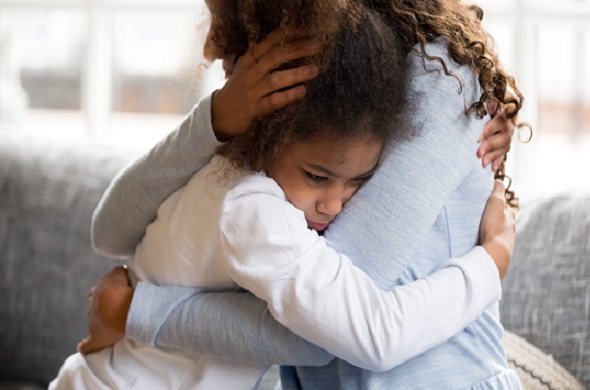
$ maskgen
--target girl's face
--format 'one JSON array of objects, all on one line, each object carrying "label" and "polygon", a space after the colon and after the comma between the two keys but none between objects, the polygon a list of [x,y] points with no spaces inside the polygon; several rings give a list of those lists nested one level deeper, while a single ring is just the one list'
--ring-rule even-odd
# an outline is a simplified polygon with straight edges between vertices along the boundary
[{"label": "girl's face", "polygon": [[207,36],[204,45],[204,57],[209,61],[214,61],[218,59],[222,60],[222,65],[227,77],[229,77],[233,71],[235,64],[233,56],[228,56],[224,51],[225,44],[224,41],[224,37],[215,32],[221,27],[222,21],[219,15],[219,11],[223,5],[224,0],[204,0],[211,14],[211,20]]},{"label": "girl's face", "polygon": [[324,231],[340,212],[343,206],[372,175],[376,169],[383,143],[379,141],[349,141],[345,142],[320,138],[316,138],[309,141],[296,143],[283,152],[282,157],[267,173],[269,177],[273,178],[284,191],[288,200],[297,208],[304,212],[309,227],[317,231]]}]

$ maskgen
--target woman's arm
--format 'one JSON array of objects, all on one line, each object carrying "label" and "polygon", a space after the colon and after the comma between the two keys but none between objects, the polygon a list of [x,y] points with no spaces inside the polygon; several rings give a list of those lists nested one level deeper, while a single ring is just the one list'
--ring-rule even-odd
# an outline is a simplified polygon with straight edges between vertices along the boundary
[{"label": "woman's arm", "polygon": [[314,55],[321,49],[315,41],[302,39],[289,43],[284,43],[285,33],[279,29],[271,33],[238,60],[233,72],[222,88],[200,102],[184,120],[180,126],[147,154],[129,165],[117,175],[103,196],[93,216],[91,236],[94,248],[99,252],[112,257],[123,258],[132,256],[137,244],[143,236],[147,226],[155,217],[159,206],[169,195],[186,183],[193,174],[208,162],[219,142],[246,130],[253,119],[302,98],[306,91],[302,83],[315,77],[318,71],[316,66],[311,64],[277,72],[273,72],[277,67],[289,61]]},{"label": "woman's arm", "polygon": [[96,251],[111,257],[124,258],[132,256],[136,246],[143,236],[147,225],[155,219],[158,207],[169,195],[187,182],[193,174],[207,163],[213,155],[218,143],[211,128],[211,96],[203,99],[182,122],[180,126],[154,147],[149,153],[133,162],[118,173],[105,192],[93,214],[91,229],[92,244]]}]

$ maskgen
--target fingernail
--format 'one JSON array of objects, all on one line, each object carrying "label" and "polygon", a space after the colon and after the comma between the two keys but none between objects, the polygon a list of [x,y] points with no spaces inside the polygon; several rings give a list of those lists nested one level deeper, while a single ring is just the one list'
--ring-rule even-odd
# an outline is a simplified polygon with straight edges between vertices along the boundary
[{"label": "fingernail", "polygon": [[489,165],[489,161],[490,162],[488,157],[485,157],[483,160],[484,167],[486,167]]},{"label": "fingernail", "polygon": [[490,101],[489,100],[488,107],[488,112],[490,115],[494,115],[496,112],[498,108],[498,105],[496,101],[494,100]]},{"label": "fingernail", "polygon": [[484,137],[484,136],[485,135],[481,134],[477,141],[477,143],[481,143],[483,141]]}]

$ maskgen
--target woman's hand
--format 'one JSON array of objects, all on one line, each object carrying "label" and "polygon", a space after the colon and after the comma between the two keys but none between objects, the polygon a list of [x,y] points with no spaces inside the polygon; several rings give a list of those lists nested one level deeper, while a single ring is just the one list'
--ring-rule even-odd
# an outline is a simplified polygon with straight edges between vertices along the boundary
[{"label": "woman's hand", "polygon": [[90,289],[88,296],[89,309],[88,314],[89,325],[88,326],[89,336],[83,340],[78,344],[77,348],[80,353],[85,354],[96,352],[104,348],[111,346],[125,336],[125,329],[127,316],[133,295],[134,289],[129,286],[126,268],[121,267],[116,267],[112,271],[101,278],[95,286]]},{"label": "woman's hand", "polygon": [[493,191],[487,202],[481,222],[480,227],[480,244],[485,249],[495,262],[499,272],[500,280],[504,278],[507,272],[514,247],[516,238],[515,208],[508,206],[505,195],[505,186],[500,180],[496,180]]},{"label": "woman's hand", "polygon": [[284,32],[276,29],[237,60],[235,67],[222,88],[214,93],[212,103],[212,124],[214,132],[220,141],[224,141],[247,130],[248,126],[254,118],[271,112],[290,103],[300,99],[306,94],[306,88],[300,84],[314,78],[318,73],[318,67],[312,64],[281,71],[273,71],[281,65],[293,60],[313,56],[320,51],[321,45],[309,39],[297,40],[285,43]]}]

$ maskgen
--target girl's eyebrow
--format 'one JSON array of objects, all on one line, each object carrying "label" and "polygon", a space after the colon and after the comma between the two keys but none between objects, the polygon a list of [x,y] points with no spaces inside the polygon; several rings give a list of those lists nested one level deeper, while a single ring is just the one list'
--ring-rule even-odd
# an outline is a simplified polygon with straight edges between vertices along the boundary
[{"label": "girl's eyebrow", "polygon": [[339,176],[332,172],[328,169],[320,165],[310,164],[306,164],[308,167],[314,170],[322,172],[328,176],[335,178],[339,178]]}]

